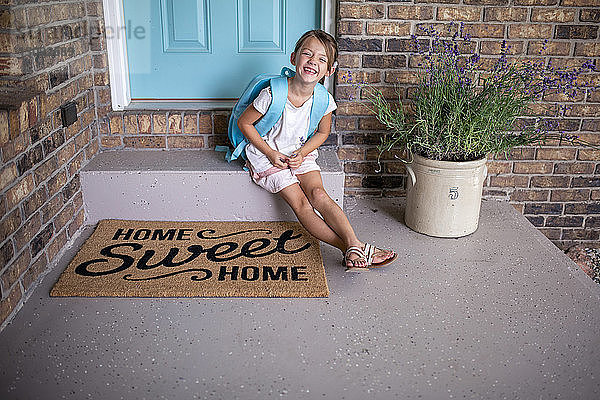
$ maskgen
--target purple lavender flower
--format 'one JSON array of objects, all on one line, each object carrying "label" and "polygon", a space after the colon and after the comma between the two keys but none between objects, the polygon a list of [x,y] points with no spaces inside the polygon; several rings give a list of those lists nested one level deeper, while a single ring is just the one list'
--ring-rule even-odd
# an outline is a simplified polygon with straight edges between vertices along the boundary
[{"label": "purple lavender flower", "polygon": [[[392,131],[382,139],[381,151],[388,151],[394,146],[406,146],[409,150],[439,159],[458,160],[505,151],[517,146],[540,144],[547,140],[561,138],[574,143],[583,143],[576,135],[558,134],[559,118],[566,115],[569,105],[559,103],[549,115],[553,118],[523,118],[529,105],[546,100],[548,95],[559,94],[574,99],[583,87],[583,93],[597,89],[581,81],[581,75],[596,70],[595,62],[587,61],[576,69],[556,68],[546,59],[509,61],[508,56],[511,46],[502,41],[499,55],[490,69],[485,67],[478,53],[469,54],[471,39],[464,29],[464,24],[451,23],[447,26],[449,34],[442,37],[433,27],[421,26],[418,30],[419,34],[411,35],[414,53],[422,56],[417,65],[419,69],[419,82],[417,88],[408,92],[412,102],[410,109],[388,104],[380,90],[374,88],[364,93],[370,102],[378,120]],[[358,85],[369,87],[367,83],[361,81],[354,83],[349,73],[347,82]],[[426,40],[418,38],[421,33],[430,36],[426,46],[421,44]],[[465,132],[477,132],[477,137],[463,136]],[[547,49],[548,39],[541,46],[542,50]]]}]

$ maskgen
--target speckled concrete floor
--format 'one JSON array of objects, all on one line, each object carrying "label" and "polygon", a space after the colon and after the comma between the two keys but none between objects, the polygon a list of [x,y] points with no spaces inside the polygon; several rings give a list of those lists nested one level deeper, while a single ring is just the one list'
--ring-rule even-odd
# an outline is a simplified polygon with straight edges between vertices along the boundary
[{"label": "speckled concrete floor", "polygon": [[[76,250],[71,248],[62,262],[48,274],[15,319],[0,334],[0,399],[261,399],[278,398],[301,399],[438,399],[461,398],[484,399],[600,399],[600,288],[506,203],[484,202],[479,230],[469,237],[458,239],[435,239],[412,232],[401,223],[402,205],[398,200],[346,200],[346,209],[361,238],[398,250],[400,258],[393,267],[359,274],[344,274],[338,251],[322,246],[331,295],[325,299],[225,299],[203,298],[179,299],[49,298],[49,290]],[[87,229],[78,244],[92,232]]]}]

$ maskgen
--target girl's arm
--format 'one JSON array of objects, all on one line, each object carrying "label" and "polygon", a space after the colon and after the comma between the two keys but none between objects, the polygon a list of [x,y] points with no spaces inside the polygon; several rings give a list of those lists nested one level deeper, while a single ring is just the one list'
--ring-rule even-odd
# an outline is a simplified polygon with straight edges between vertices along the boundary
[{"label": "girl's arm", "polygon": [[287,162],[288,157],[270,147],[267,143],[260,135],[254,126],[255,121],[256,122],[264,115],[257,111],[251,103],[238,118],[238,127],[251,144],[252,144],[269,159],[273,166],[283,169],[288,167]]},{"label": "girl's arm", "polygon": [[331,131],[332,112],[331,112],[324,116],[323,116],[314,135],[299,149],[295,152],[296,156],[289,159],[288,163],[291,168],[298,168],[302,162],[304,157],[316,149],[326,141]]}]

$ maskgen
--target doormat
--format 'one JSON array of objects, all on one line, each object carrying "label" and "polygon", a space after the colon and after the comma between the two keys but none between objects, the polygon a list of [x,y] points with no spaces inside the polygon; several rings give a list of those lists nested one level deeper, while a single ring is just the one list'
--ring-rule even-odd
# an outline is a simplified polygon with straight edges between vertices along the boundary
[{"label": "doormat", "polygon": [[102,220],[60,277],[50,292],[50,296],[117,297],[327,297],[329,293],[319,243],[298,222],[181,222]]}]

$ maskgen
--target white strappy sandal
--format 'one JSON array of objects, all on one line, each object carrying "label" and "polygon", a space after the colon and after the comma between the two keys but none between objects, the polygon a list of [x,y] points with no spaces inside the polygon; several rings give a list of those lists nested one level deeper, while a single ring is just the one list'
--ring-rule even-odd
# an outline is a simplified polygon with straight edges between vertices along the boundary
[{"label": "white strappy sandal", "polygon": [[[343,264],[346,268],[346,272],[355,272],[367,270],[369,269],[370,264],[369,260],[366,255],[362,248],[355,246],[349,246],[346,251],[343,260]],[[356,263],[360,259],[365,260],[366,264],[365,266],[357,266]],[[349,256],[353,254],[359,257],[350,261]],[[348,266],[348,261],[352,263],[352,266]]]},{"label": "white strappy sandal", "polygon": [[[393,252],[393,255],[389,258],[379,263],[373,263],[374,255],[378,248],[376,246],[366,243],[364,249],[356,246],[352,246],[347,249],[344,256],[343,264],[346,268],[346,272],[356,272],[368,270],[372,268],[379,268],[390,264],[397,259],[397,253]],[[355,262],[360,259],[364,259],[366,263],[366,266],[356,266]],[[347,258],[354,253],[359,258],[352,260]],[[352,264],[349,268],[347,264],[349,260]]]},{"label": "white strappy sandal", "polygon": [[385,266],[390,264],[397,259],[397,253],[392,251],[393,255],[390,257],[379,263],[373,263],[374,255],[378,248],[376,246],[366,243],[364,247],[364,251],[365,257],[370,268],[377,268]]}]

